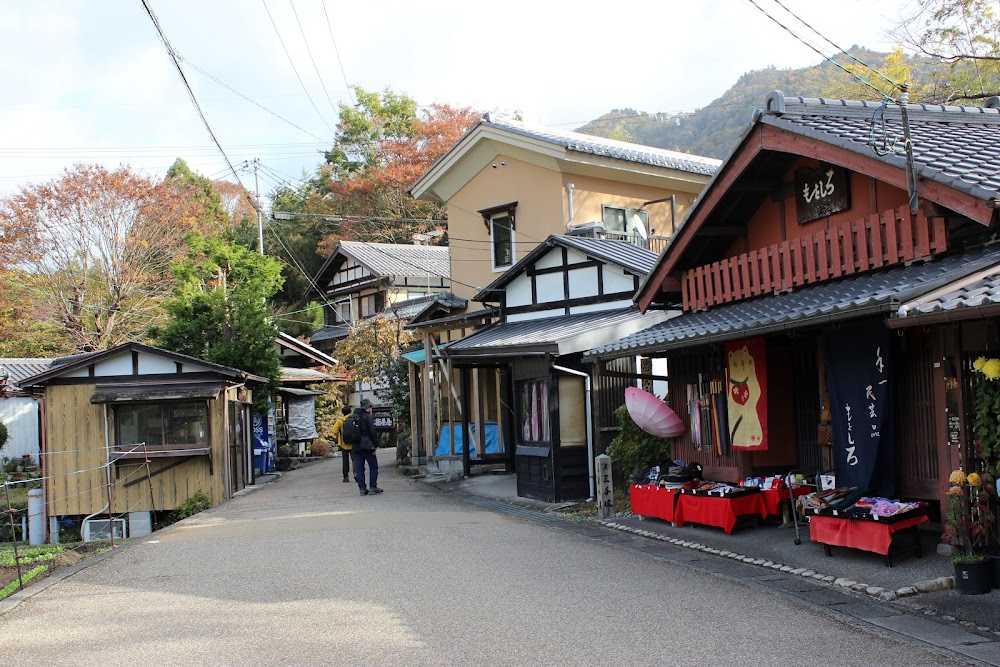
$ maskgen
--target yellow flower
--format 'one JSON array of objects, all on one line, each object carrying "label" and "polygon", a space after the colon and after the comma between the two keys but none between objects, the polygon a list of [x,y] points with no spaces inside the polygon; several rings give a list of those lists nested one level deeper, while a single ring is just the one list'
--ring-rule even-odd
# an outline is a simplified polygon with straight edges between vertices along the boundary
[{"label": "yellow flower", "polygon": [[1000,359],[989,359],[984,363],[982,372],[988,379],[993,380],[1000,378]]},{"label": "yellow flower", "polygon": [[962,495],[962,491],[961,487],[957,486],[953,486],[949,488],[948,493],[949,496],[958,496]]},{"label": "yellow flower", "polygon": [[975,371],[982,371],[983,367],[987,360],[985,357],[979,357],[973,362],[973,367]]},{"label": "yellow flower", "polygon": [[949,483],[956,485],[960,485],[966,483],[967,478],[964,472],[960,470],[954,470],[950,475],[948,479]]},{"label": "yellow flower", "polygon": [[981,484],[981,479],[979,473],[972,472],[967,475],[967,483],[972,487],[979,487]]}]

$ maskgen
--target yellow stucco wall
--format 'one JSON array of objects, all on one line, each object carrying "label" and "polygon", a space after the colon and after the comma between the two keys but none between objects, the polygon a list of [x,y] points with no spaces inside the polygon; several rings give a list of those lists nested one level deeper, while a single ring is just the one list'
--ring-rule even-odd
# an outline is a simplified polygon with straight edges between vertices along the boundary
[{"label": "yellow stucco wall", "polygon": [[478,210],[517,201],[514,238],[516,260],[520,259],[550,234],[564,232],[566,221],[563,212],[564,193],[559,173],[501,155],[494,160],[499,165],[495,170],[490,162],[448,202],[448,232],[450,248],[452,291],[463,298],[471,298],[477,290],[493,282],[501,273],[492,270],[490,237]]}]

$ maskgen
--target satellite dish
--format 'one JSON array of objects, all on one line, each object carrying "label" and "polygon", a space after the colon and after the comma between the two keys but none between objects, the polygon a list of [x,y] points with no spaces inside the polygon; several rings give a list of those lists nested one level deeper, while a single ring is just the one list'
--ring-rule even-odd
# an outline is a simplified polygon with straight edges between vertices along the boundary
[{"label": "satellite dish", "polygon": [[635,232],[644,240],[648,239],[647,231],[643,222],[641,218],[638,213],[634,213],[632,217],[632,222]]}]

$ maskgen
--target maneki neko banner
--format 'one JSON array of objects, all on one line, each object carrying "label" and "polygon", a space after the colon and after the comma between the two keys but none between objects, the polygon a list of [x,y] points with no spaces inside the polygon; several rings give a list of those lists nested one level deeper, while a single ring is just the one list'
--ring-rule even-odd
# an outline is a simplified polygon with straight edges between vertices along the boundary
[{"label": "maneki neko banner", "polygon": [[732,448],[744,451],[766,450],[768,446],[766,365],[765,360],[765,341],[761,338],[726,343],[728,397],[727,401],[730,444]]}]

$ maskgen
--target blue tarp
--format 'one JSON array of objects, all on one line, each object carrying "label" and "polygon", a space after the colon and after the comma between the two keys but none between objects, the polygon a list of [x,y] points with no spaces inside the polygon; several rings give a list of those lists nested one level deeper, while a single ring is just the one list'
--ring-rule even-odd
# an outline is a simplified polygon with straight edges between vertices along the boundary
[{"label": "blue tarp", "polygon": [[[454,434],[455,448],[454,455],[461,455],[464,451],[464,441],[460,424],[443,424],[435,452],[435,456],[451,456],[451,429],[454,428]],[[485,434],[485,447],[487,455],[500,453],[501,449],[500,435],[498,425],[492,422],[484,423]],[[478,456],[475,445],[470,448],[470,456],[474,458]],[[470,424],[469,428],[472,435],[476,435],[476,424]]]}]

